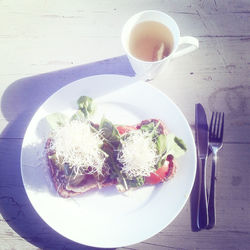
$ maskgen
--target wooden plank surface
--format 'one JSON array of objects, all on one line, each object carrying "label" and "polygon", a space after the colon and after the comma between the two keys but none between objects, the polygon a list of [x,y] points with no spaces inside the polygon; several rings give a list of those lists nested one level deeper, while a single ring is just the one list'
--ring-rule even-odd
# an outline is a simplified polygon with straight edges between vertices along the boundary
[{"label": "wooden plank surface", "polygon": [[250,173],[249,169],[250,155],[250,13],[250,0],[233,1],[203,0],[180,1],[168,0],[104,0],[81,1],[83,0],[30,1],[0,0],[0,94],[1,98],[0,129],[0,249],[85,249],[84,247],[57,234],[42,221],[30,204],[23,187],[20,172],[20,149],[26,127],[35,111],[47,97],[63,86],[73,81],[90,75],[107,73],[133,75],[121,45],[120,35],[123,24],[131,15],[146,9],[156,9],[164,11],[176,19],[182,35],[192,35],[200,40],[200,49],[191,54],[172,61],[160,75],[151,84],[166,93],[181,109],[193,129],[194,127],[194,105],[199,102],[203,104],[209,119],[212,111],[224,111],[226,115],[225,132],[225,144],[219,155],[219,167],[217,173],[217,226],[210,231],[192,232],[190,200],[174,221],[160,233],[144,242],[119,249],[232,249],[249,249],[250,241]]}]

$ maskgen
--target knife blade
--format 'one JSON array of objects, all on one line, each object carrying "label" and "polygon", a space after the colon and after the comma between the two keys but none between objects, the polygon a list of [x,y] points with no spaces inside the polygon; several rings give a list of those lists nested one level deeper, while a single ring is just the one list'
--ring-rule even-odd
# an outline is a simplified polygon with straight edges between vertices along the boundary
[{"label": "knife blade", "polygon": [[208,152],[208,127],[207,120],[204,108],[203,107],[199,102],[195,107],[195,125],[197,145],[198,164],[199,178],[198,200],[197,217],[197,227],[200,229],[206,228],[208,224],[208,206],[206,186],[206,164]]}]

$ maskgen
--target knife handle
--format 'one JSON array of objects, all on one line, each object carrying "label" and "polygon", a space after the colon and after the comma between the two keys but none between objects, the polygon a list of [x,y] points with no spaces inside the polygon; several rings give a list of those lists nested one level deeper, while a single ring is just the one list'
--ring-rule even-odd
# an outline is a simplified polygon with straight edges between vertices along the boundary
[{"label": "knife handle", "polygon": [[201,168],[198,169],[201,170],[200,177],[199,194],[198,205],[197,224],[197,225],[199,229],[203,229],[207,227],[208,223],[208,204],[207,200],[206,183],[206,157],[205,159],[201,159]]}]

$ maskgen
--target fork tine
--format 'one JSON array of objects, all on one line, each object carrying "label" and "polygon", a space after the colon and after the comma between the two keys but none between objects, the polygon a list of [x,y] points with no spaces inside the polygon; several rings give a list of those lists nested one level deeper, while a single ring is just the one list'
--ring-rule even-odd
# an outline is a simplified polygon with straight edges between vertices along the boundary
[{"label": "fork tine", "polygon": [[213,138],[216,137],[216,129],[218,114],[218,112],[215,113],[215,118],[213,127],[212,136]]},{"label": "fork tine", "polygon": [[212,115],[209,128],[209,136],[211,140],[213,127],[214,116],[214,112],[212,112]]},{"label": "fork tine", "polygon": [[221,114],[219,111],[218,115],[218,119],[216,131],[215,136],[217,138],[219,138],[220,132],[220,128],[221,124],[220,123],[221,118]]},{"label": "fork tine", "polygon": [[223,140],[224,126],[224,111],[222,114],[222,119],[220,131],[220,140]]}]

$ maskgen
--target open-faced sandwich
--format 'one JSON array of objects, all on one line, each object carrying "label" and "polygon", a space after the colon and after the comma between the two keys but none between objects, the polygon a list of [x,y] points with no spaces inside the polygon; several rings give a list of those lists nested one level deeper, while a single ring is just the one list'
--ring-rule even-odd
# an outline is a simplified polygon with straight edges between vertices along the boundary
[{"label": "open-faced sandwich", "polygon": [[49,137],[46,143],[46,150],[47,160],[53,182],[58,193],[63,197],[71,197],[85,192],[92,189],[106,187],[104,186],[116,185],[119,191],[124,191],[146,185],[153,185],[167,180],[174,175],[176,165],[175,158],[183,154],[186,150],[184,143],[178,138],[172,134],[168,133],[165,125],[161,120],[155,119],[150,119],[142,121],[138,124],[132,126],[124,125],[115,125],[110,121],[104,118],[100,122],[100,124],[94,124],[90,118],[90,114],[94,111],[93,100],[89,97],[83,96],[78,99],[78,110],[70,119],[62,114],[53,114],[48,116],[48,120],[52,129]]}]

